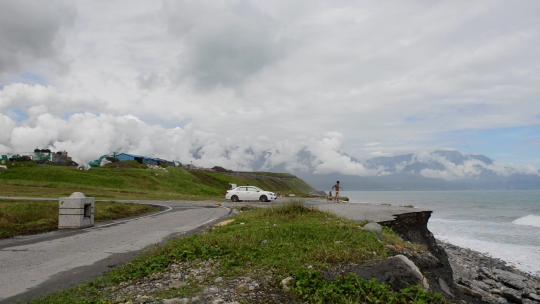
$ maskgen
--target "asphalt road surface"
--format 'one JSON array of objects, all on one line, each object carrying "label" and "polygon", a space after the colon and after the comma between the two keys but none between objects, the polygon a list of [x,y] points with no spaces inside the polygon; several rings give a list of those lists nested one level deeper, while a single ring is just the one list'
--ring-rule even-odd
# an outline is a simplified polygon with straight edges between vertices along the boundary
[{"label": "asphalt road surface", "polygon": [[315,207],[322,211],[333,213],[339,216],[360,222],[364,221],[373,222],[377,222],[390,221],[394,220],[396,215],[417,212],[428,211],[424,209],[404,207],[389,205],[382,205],[363,203],[323,203],[319,204],[314,204]]},{"label": "asphalt road surface", "polygon": [[195,203],[154,202],[154,204],[163,206],[163,210],[155,214],[127,220],[122,220],[91,228],[73,231],[59,231],[32,236],[14,238],[0,241],[0,303],[11,303],[28,300],[49,293],[70,287],[98,276],[114,266],[125,263],[134,257],[143,249],[149,246],[160,243],[172,236],[191,233],[229,214],[229,209]]}]

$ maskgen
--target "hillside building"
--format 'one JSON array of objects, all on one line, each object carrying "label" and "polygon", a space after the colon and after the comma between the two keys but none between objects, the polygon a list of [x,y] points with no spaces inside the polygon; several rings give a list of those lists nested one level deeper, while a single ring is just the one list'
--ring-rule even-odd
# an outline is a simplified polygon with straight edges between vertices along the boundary
[{"label": "hillside building", "polygon": [[33,155],[32,160],[38,163],[44,163],[52,161],[52,153],[50,149],[35,149]]},{"label": "hillside building", "polygon": [[126,153],[114,153],[111,155],[103,155],[97,160],[90,162],[90,166],[95,167],[100,167],[104,159],[111,161],[118,161],[122,162],[127,161],[135,161],[142,164],[153,166],[175,166],[174,162],[158,158],[149,157],[138,155]]}]

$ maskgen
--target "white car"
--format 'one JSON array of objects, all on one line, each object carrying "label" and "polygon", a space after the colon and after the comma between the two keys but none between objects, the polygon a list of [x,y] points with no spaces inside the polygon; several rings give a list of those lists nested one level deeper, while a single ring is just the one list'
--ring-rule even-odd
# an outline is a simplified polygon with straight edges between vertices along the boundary
[{"label": "white car", "polygon": [[275,200],[277,197],[275,193],[263,190],[257,187],[253,186],[239,186],[227,191],[225,198],[234,202],[242,201],[257,200],[264,202],[269,202]]}]

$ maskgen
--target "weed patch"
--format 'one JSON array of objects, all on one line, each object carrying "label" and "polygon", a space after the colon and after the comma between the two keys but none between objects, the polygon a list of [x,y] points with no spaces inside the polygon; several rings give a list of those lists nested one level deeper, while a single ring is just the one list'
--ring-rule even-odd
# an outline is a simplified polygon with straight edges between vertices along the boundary
[{"label": "weed patch", "polygon": [[374,280],[366,280],[354,274],[350,274],[333,281],[327,280],[318,272],[305,272],[297,275],[297,281],[293,289],[300,299],[309,303],[356,303],[377,304],[381,303],[390,304],[399,304],[416,303],[420,304],[431,303],[447,303],[442,295],[429,293],[417,286],[410,287],[397,292],[392,291],[389,287]]},{"label": "weed patch", "polygon": [[[32,234],[56,230],[58,226],[58,202],[37,202],[15,201],[0,201],[0,239],[21,235]],[[95,221],[105,221],[139,215],[159,210],[155,207],[146,205],[106,202],[96,202]]]}]

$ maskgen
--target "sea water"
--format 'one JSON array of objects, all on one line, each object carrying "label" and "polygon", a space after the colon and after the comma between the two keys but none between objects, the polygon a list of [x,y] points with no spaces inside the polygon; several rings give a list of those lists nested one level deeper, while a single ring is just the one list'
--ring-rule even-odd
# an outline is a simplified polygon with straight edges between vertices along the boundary
[{"label": "sea water", "polygon": [[540,191],[517,191],[345,191],[343,195],[349,197],[352,203],[389,203],[393,205],[412,205],[419,208],[434,210],[429,222],[428,227],[438,239],[463,247],[469,248],[503,260],[524,271],[540,276]]}]

